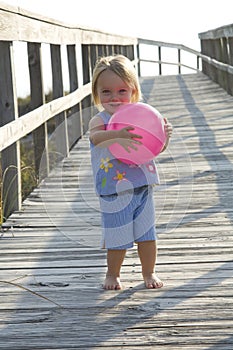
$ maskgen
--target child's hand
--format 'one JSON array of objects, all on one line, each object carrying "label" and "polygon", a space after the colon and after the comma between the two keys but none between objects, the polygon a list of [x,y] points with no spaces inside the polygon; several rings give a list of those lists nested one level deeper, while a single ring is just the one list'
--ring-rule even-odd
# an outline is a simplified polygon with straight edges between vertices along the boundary
[{"label": "child's hand", "polygon": [[172,124],[169,122],[168,122],[167,118],[164,118],[164,122],[165,122],[164,128],[166,136],[166,141],[164,146],[161,151],[162,152],[168,147],[169,141],[172,135],[173,129]]},{"label": "child's hand", "polygon": [[117,131],[117,138],[115,141],[119,143],[127,152],[130,152],[130,148],[134,150],[137,150],[137,147],[134,145],[140,145],[143,143],[138,140],[135,139],[142,139],[142,136],[134,133],[130,132],[130,130],[134,130],[134,128],[130,126],[127,127],[123,128],[122,129]]},{"label": "child's hand", "polygon": [[169,122],[168,122],[167,118],[164,118],[165,126],[164,126],[167,139],[171,138],[173,130],[172,124]]}]

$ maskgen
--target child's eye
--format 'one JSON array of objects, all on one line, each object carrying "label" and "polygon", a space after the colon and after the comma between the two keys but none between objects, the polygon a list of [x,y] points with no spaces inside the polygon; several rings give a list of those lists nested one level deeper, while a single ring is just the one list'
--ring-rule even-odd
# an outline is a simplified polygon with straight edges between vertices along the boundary
[{"label": "child's eye", "polygon": [[119,91],[121,95],[122,94],[123,94],[127,92],[127,90],[126,89],[122,89]]},{"label": "child's eye", "polygon": [[109,94],[110,92],[111,91],[106,89],[101,91],[103,92],[101,93],[105,94]]}]

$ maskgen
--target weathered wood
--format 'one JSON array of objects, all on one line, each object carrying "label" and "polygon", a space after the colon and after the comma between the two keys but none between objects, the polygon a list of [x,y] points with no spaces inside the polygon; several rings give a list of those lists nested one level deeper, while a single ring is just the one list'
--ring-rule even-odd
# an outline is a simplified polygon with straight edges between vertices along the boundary
[{"label": "weathered wood", "polygon": [[[35,43],[28,43],[28,61],[29,65],[30,87],[30,92],[31,98],[30,105],[30,109],[33,110],[37,108],[45,103],[45,99],[43,79],[42,73],[41,54],[41,44]],[[34,150],[35,168],[36,175],[38,178],[40,173],[41,178],[48,176],[49,172],[49,167],[48,142],[48,136],[47,123],[45,123],[33,131]],[[41,172],[41,163],[42,157],[45,161],[43,167],[43,175]]]},{"label": "weathered wood", "polygon": [[223,26],[222,26],[215,29],[209,30],[205,32],[199,33],[199,38],[202,39],[218,39],[224,37],[233,37],[233,25],[231,24]]},{"label": "weathered wood", "polygon": [[[201,350],[206,349],[231,350],[233,345],[232,293],[233,281],[232,242],[233,217],[232,200],[232,164],[233,160],[232,145],[233,98],[202,74],[149,78],[141,79],[144,100],[154,106],[173,123],[174,131],[170,146],[157,160],[161,178],[161,185],[155,189],[154,195],[157,205],[158,255],[157,272],[166,285],[160,290],[146,290],[142,282],[140,262],[135,248],[128,251],[122,270],[123,291],[102,292],[101,285],[106,269],[105,251],[98,248],[101,232],[98,201],[94,194],[90,177],[90,159],[88,135],[84,136],[73,149],[70,154],[30,196],[23,204],[23,210],[16,212],[7,220],[1,241],[0,270],[0,322],[2,329],[0,336],[0,349],[71,349],[165,349]],[[80,238],[85,238],[86,245],[80,243]]]},{"label": "weathered wood", "polygon": [[[90,117],[89,108],[91,104],[90,97],[86,97],[90,94],[91,67],[93,68],[95,56],[91,54],[97,52],[100,45],[110,52],[115,46],[119,46],[119,52],[125,47],[125,52],[131,59],[133,47],[136,45],[137,39],[108,33],[93,29],[73,26],[25,11],[19,7],[10,6],[6,4],[0,4],[0,39],[3,45],[7,45],[13,41],[25,41],[28,45],[28,55],[31,91],[31,107],[35,108],[31,114],[24,115],[24,119],[16,120],[17,116],[6,125],[1,123],[0,134],[0,151],[4,150],[3,155],[7,153],[5,149],[11,150],[12,162],[7,164],[12,168],[16,166],[13,154],[15,152],[16,142],[29,133],[33,132],[34,147],[36,150],[34,159],[37,178],[41,181],[48,172],[56,164],[56,160],[68,154],[69,150],[87,129],[88,121]],[[42,71],[40,55],[40,43],[50,44],[52,57],[51,61],[53,81],[52,92],[53,99],[52,104],[39,107],[43,102]],[[60,50],[62,45],[66,45],[68,53],[69,67],[69,73],[72,93],[64,97]],[[79,77],[89,77],[84,86],[81,80],[79,89],[74,79],[77,71],[76,49],[83,45],[85,51],[85,47],[92,47],[86,59],[89,63],[83,67],[89,71],[81,71],[81,64],[79,64]],[[49,124],[49,132],[56,125],[56,131],[53,135],[54,139],[53,154],[48,155],[47,140],[47,120]],[[3,215],[8,216],[11,211],[18,207],[13,203],[15,199],[11,198],[11,207],[4,204],[5,211]],[[15,173],[11,177],[15,185],[20,184],[20,177]],[[17,203],[21,187],[14,189],[15,197]],[[9,58],[2,55],[1,60],[8,62]],[[81,56],[87,52],[79,52],[78,57],[81,63]],[[5,104],[3,92],[1,98],[1,105]],[[2,198],[4,203],[6,202],[5,191]],[[12,71],[12,77],[8,78],[14,81],[14,72]],[[5,77],[7,71],[0,75]],[[17,112],[17,104],[14,108]],[[82,99],[84,108],[82,109]],[[10,105],[6,108],[10,110]],[[51,110],[54,106],[56,110]],[[58,143],[55,139],[59,139]]]},{"label": "weathered wood", "polygon": [[10,41],[14,40],[36,42],[42,43],[41,42],[58,45],[71,45],[78,42],[86,44],[100,44],[104,43],[110,45],[116,44],[117,45],[131,45],[136,44],[136,38],[124,36],[103,32],[97,29],[83,28],[72,25],[40,15],[31,12],[19,7],[12,6],[2,3],[0,5],[0,19],[1,39]]},{"label": "weathered wood", "polygon": [[[209,49],[209,42],[212,46],[212,41],[205,39],[201,40],[201,49],[202,47],[201,53],[197,51],[187,47],[181,44],[169,43],[162,42],[146,39],[138,38],[138,45],[143,44],[157,46],[159,54],[158,53],[159,60],[146,60],[139,57],[139,61],[144,62],[149,62],[147,61],[153,62],[158,64],[160,73],[161,75],[161,68],[162,70],[161,64],[163,63],[171,65],[177,65],[178,69],[183,66],[190,69],[197,70],[199,69],[197,64],[197,67],[191,67],[179,62],[167,62],[161,60],[161,47],[175,48],[178,52],[182,50],[189,53],[194,54],[197,58],[197,63],[200,57],[202,59],[203,67],[203,72],[211,77],[214,81],[218,81],[214,78],[214,74],[210,75],[208,71],[215,72],[219,72],[219,74],[227,75],[231,80],[233,73],[233,66],[229,63],[225,63],[217,59],[216,55],[212,54]],[[230,82],[227,86],[230,87]],[[223,87],[226,89],[226,86],[222,86]],[[231,92],[227,90],[229,93]]]},{"label": "weathered wood", "polygon": [[2,150],[10,146],[10,145],[26,135],[65,109],[67,109],[75,105],[83,99],[84,97],[89,95],[91,91],[91,85],[90,83],[83,86],[67,96],[61,97],[42,106],[34,110],[19,118],[15,121],[5,125],[0,128],[0,150]]},{"label": "weathered wood", "polygon": [[[18,140],[14,140],[17,142],[11,142],[8,146],[1,154],[0,163],[1,161],[0,167],[1,197],[3,201],[2,214],[7,217],[12,211],[20,209],[22,197],[21,190],[21,175],[20,152],[20,145]],[[0,131],[3,125],[16,122],[18,118],[18,108],[16,92],[13,51],[12,42],[7,42],[0,41],[0,66],[1,88],[0,111]]]},{"label": "weathered wood", "polygon": [[[56,115],[55,122],[55,133],[52,147],[53,147],[56,159],[60,160],[69,154],[69,143],[68,136],[67,117],[67,113],[65,109],[63,111]],[[58,45],[50,45],[51,52],[52,72],[53,98],[54,100],[64,96],[65,90],[64,92],[63,81],[62,67],[61,56],[61,47]]]},{"label": "weathered wood", "polygon": [[[91,55],[91,46],[89,45],[84,45],[83,43],[82,48],[82,55],[83,75],[83,84],[87,84],[90,80],[92,75],[92,67],[93,67]],[[82,102],[82,124],[83,132],[86,133],[88,129],[89,122],[91,117],[91,107],[90,109],[91,103],[91,96],[87,96]]]},{"label": "weathered wood", "polygon": [[[77,104],[70,109],[70,115],[73,117],[68,119],[68,130],[69,150],[73,145],[82,135],[81,115],[80,110],[80,104],[77,103]],[[70,92],[72,92],[78,89],[79,85],[78,78],[77,59],[76,54],[76,49],[75,45],[68,45],[67,48],[68,68],[69,74],[70,88]]]},{"label": "weathered wood", "polygon": [[221,27],[203,33],[199,33],[199,37],[201,41],[201,49],[202,53],[206,54],[219,62],[223,64],[224,70],[219,66],[207,61],[203,62],[203,70],[211,79],[219,84],[230,94],[233,95],[233,90],[232,85],[233,79],[232,74],[227,67],[232,67],[232,57],[231,50],[233,31],[233,24]]},{"label": "weathered wood", "polygon": [[[0,151],[5,150],[23,137],[33,131],[34,137],[34,146],[37,150],[35,162],[37,174],[40,180],[48,173],[48,169],[57,163],[53,159],[68,154],[69,150],[87,129],[90,116],[94,113],[91,107],[90,88],[90,82],[93,69],[96,59],[99,55],[105,55],[117,53],[121,53],[130,58],[136,67],[140,66],[140,61],[146,61],[137,56],[139,44],[156,45],[161,53],[161,47],[167,47],[177,49],[180,57],[181,49],[197,56],[197,61],[202,58],[204,70],[209,71],[220,77],[219,81],[230,93],[232,89],[233,70],[231,63],[227,61],[227,51],[225,46],[223,63],[219,61],[219,57],[204,55],[183,45],[155,41],[146,39],[125,37],[102,32],[98,30],[72,26],[41,16],[36,15],[17,7],[0,4],[0,40],[7,41],[26,41],[31,49],[29,60],[34,63],[30,65],[30,76],[31,86],[38,81],[35,77],[39,77],[41,82],[40,55],[34,48],[39,48],[42,42],[51,44],[53,81],[53,98],[58,98],[50,104],[38,108],[18,121],[14,121],[0,128]],[[65,97],[63,95],[60,49],[63,44],[67,45],[69,65],[69,73],[72,93]],[[47,144],[47,129],[46,122],[54,123],[50,120],[55,116],[56,133],[52,134],[54,138],[53,153],[50,158],[50,165]],[[79,77],[83,77],[85,86],[78,88],[76,78],[77,72],[76,47],[82,47],[80,57],[82,56],[83,72],[78,72]],[[32,89],[32,105],[36,106],[39,101],[37,101],[43,89],[37,83],[37,87]],[[158,63],[161,71],[162,64],[177,65],[179,74],[182,66],[188,67],[179,60],[175,62],[162,61],[160,56],[159,61],[148,61]],[[231,43],[230,38],[226,42],[231,51]],[[37,68],[34,64],[37,59]],[[37,128],[36,133],[32,130]],[[59,136],[63,134],[65,138]],[[60,139],[57,143],[55,139]],[[17,192],[21,191],[20,187]]]}]

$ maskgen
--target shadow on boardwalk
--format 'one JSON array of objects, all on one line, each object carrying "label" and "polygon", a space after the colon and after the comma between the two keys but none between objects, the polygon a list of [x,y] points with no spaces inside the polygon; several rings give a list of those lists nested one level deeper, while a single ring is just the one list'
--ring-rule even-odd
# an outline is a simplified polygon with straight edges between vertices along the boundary
[{"label": "shadow on boardwalk", "polygon": [[[166,153],[160,161],[160,166],[164,168],[165,185],[155,196],[163,196],[162,189],[168,193],[158,224],[160,233],[158,270],[160,277],[166,282],[162,290],[146,290],[141,282],[140,266],[134,249],[128,252],[122,271],[122,278],[125,288],[121,291],[102,291],[100,285],[106,269],[105,252],[99,250],[97,246],[88,246],[78,243],[79,233],[88,234],[90,239],[100,233],[99,215],[91,189],[87,187],[87,193],[93,206],[78,196],[77,172],[78,158],[87,159],[88,142],[84,140],[76,146],[65,166],[62,186],[66,197],[64,202],[57,173],[25,202],[23,211],[12,216],[8,223],[14,225],[14,239],[4,236],[1,242],[1,272],[6,280],[13,280],[37,292],[62,306],[57,306],[24,290],[11,286],[1,285],[1,320],[0,349],[34,350],[39,349],[95,349],[99,348],[130,349],[153,348],[157,349],[212,350],[231,350],[233,344],[232,331],[233,327],[232,308],[232,272],[233,268],[232,253],[232,156],[231,147],[233,115],[220,111],[233,110],[233,99],[202,75],[165,77],[144,80],[145,97],[170,119],[186,144],[192,160],[192,198],[186,211],[182,214],[183,206],[175,205],[177,181],[176,174],[169,165],[170,155]],[[175,208],[182,219],[178,226],[171,213]],[[190,185],[185,172],[179,176],[182,183]],[[89,168],[85,162],[82,171],[85,177]],[[42,191],[46,191],[47,204],[43,203]],[[166,221],[169,216],[171,229],[168,233]],[[185,159],[178,159],[179,153],[175,161],[180,161],[185,169]],[[220,96],[216,102],[215,97],[216,89]],[[202,93],[201,88],[205,90],[205,102]]]}]

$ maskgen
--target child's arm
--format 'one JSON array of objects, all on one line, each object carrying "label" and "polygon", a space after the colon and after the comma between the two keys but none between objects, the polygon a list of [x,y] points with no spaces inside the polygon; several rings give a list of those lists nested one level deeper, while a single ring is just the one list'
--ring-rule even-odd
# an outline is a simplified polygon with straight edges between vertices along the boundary
[{"label": "child's arm", "polygon": [[172,124],[169,122],[168,122],[167,118],[164,118],[165,125],[166,141],[160,153],[164,151],[165,151],[169,144],[170,139],[172,135],[173,129]]},{"label": "child's arm", "polygon": [[96,116],[91,119],[89,125],[90,135],[90,139],[93,144],[99,147],[107,147],[111,144],[117,142],[126,150],[129,152],[129,148],[137,150],[136,144],[140,144],[142,143],[134,138],[142,138],[140,135],[134,134],[129,130],[134,130],[134,128],[130,126],[123,128],[119,130],[106,130],[103,122],[101,118]]}]

